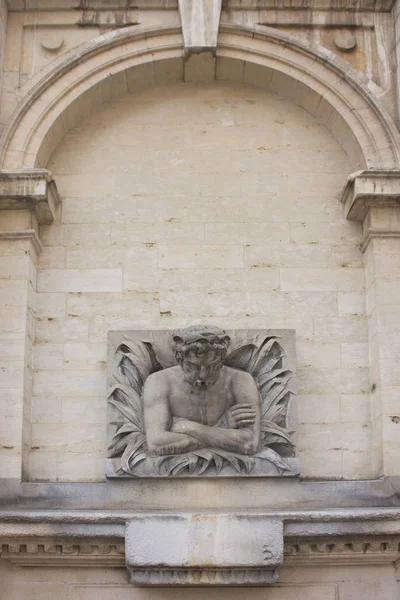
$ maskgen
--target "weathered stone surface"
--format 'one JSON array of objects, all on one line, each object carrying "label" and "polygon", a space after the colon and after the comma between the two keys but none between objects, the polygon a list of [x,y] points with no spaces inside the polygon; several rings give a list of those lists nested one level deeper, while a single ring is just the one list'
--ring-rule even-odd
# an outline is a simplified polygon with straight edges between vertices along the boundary
[{"label": "weathered stone surface", "polygon": [[130,572],[132,584],[151,585],[244,585],[273,583],[278,577],[278,568],[283,564],[283,522],[262,516],[207,514],[160,515],[138,516],[127,523],[125,542],[127,567]]},{"label": "weathered stone surface", "polygon": [[348,181],[343,191],[341,200],[344,205],[345,212],[348,219],[362,221],[368,212],[369,207],[390,206],[397,206],[400,193],[400,172],[393,170],[369,170],[355,173],[349,177]]},{"label": "weathered stone surface", "polygon": [[[305,505],[319,511],[329,506],[333,509],[353,509],[357,511],[368,506],[374,511],[380,507],[400,507],[400,478],[391,477],[373,481],[326,481],[313,481],[285,478],[270,478],[267,486],[264,480],[243,478],[239,479],[226,478],[213,481],[196,478],[186,479],[167,478],[154,480],[137,479],[125,480],[122,485],[118,480],[110,479],[103,483],[91,483],[83,484],[63,482],[59,483],[22,483],[16,479],[3,480],[0,491],[0,506],[2,510],[13,510],[18,503],[20,511],[53,510],[57,508],[61,510],[85,510],[87,515],[92,511],[103,511],[107,509],[118,511],[130,511],[134,505],[139,510],[186,510],[189,506],[198,512],[211,508],[215,510],[253,510],[262,506],[267,510],[275,510],[278,505],[284,510],[290,511],[297,510],[302,511]],[[322,459],[320,465],[325,458],[319,450]],[[80,458],[79,452],[75,458]]]},{"label": "weathered stone surface", "polygon": [[[399,3],[386,0],[339,0],[333,9],[330,0],[278,1],[224,0],[216,52],[189,53],[182,36],[178,0],[137,0],[134,11],[115,1],[11,0],[0,2],[0,64],[5,53],[1,84],[2,169],[51,166],[64,199],[53,226],[40,225],[30,209],[1,211],[0,231],[0,345],[1,413],[0,468],[3,476],[27,478],[63,482],[43,485],[1,483],[0,496],[10,506],[71,508],[73,523],[50,521],[41,513],[35,523],[5,523],[15,528],[1,550],[16,557],[15,564],[86,566],[84,574],[37,567],[37,572],[0,565],[3,594],[10,600],[38,598],[122,598],[194,597],[296,600],[398,599],[396,516],[387,524],[379,510],[362,520],[362,510],[289,517],[285,524],[290,552],[279,587],[205,591],[131,589],[123,569],[106,569],[123,563],[98,536],[115,534],[115,523],[101,528],[76,509],[164,510],[207,511],[291,507],[398,505],[399,485],[392,479],[364,480],[399,471],[399,260],[399,224],[398,191],[375,167],[398,177],[399,134],[382,106],[397,120],[395,47],[399,56]],[[105,446],[104,353],[107,329],[170,329],[190,324],[194,317],[230,328],[296,328],[301,368],[300,441],[303,480],[246,478],[109,481],[105,484],[77,485],[66,481],[102,481]],[[338,191],[349,171],[367,169],[354,211],[368,209],[363,223],[346,221]],[[334,42],[345,35],[356,40],[355,51],[342,54]],[[45,38],[53,31],[63,42],[61,47]],[[198,24],[185,29],[195,36],[205,31]],[[63,532],[77,542],[78,550],[63,540]],[[38,395],[31,397],[32,366]],[[40,271],[40,292],[36,293],[36,263]],[[46,249],[40,260],[39,236]],[[197,11],[207,3],[191,3]],[[140,20],[141,27],[123,27]],[[306,478],[339,480],[309,482]],[[96,575],[89,567],[101,563]]]},{"label": "weathered stone surface", "polygon": [[4,172],[0,172],[0,209],[23,209],[30,208],[34,213],[39,223],[49,223],[53,221],[57,207],[60,201],[58,194],[56,185],[49,172],[45,170],[35,169],[27,170]]},{"label": "weathered stone surface", "polygon": [[[344,336],[328,342],[337,346],[331,366],[338,364],[337,347],[342,343],[365,343],[367,328],[366,313],[341,304],[340,299],[363,297],[363,291],[338,291],[360,283],[361,255],[357,247],[362,225],[341,219],[338,195],[349,166],[341,149],[317,121],[287,98],[242,83],[214,82],[176,83],[160,88],[156,80],[163,66],[167,78],[179,70],[167,60],[151,66],[149,79],[144,65],[127,72],[125,84],[135,93],[116,97],[110,95],[112,84],[107,84],[108,102],[67,133],[49,163],[64,201],[55,224],[40,226],[40,237],[45,249],[39,261],[41,291],[37,294],[35,334],[38,346],[62,346],[65,359],[60,369],[61,349],[52,362],[42,347],[40,369],[33,374],[49,402],[53,378],[64,382],[69,407],[62,414],[70,419],[73,405],[87,406],[86,386],[79,390],[66,371],[86,370],[90,381],[105,381],[104,366],[91,355],[78,352],[75,361],[68,346],[105,345],[109,329],[170,329],[206,320],[226,328],[296,328],[298,341],[310,349],[310,357],[303,353],[302,363],[310,372],[310,380],[338,389],[343,378],[319,370],[329,368],[326,341],[331,332]],[[342,477],[342,449],[322,451],[306,449],[303,476]],[[324,393],[308,393],[304,404],[307,421],[311,405],[315,406],[314,423],[324,422],[332,412],[326,408],[334,392],[325,388]],[[44,449],[35,450],[35,480],[42,464],[44,480],[55,471],[37,457]],[[364,373],[352,371],[352,395],[357,395],[364,386]],[[68,464],[74,447],[61,445],[56,457],[57,464]],[[93,481],[94,471],[89,468],[102,460],[86,460],[79,452],[80,478],[86,464],[88,478]],[[325,291],[286,289],[281,287],[323,287]],[[242,65],[241,78],[257,74]],[[62,475],[73,481],[73,470],[68,466]],[[179,25],[179,11],[167,12]],[[370,477],[367,458],[364,471],[358,477]],[[348,370],[341,367],[346,388]],[[138,91],[137,83],[141,88],[155,84],[153,89]],[[97,418],[94,412],[89,406],[85,414]],[[298,278],[292,274],[298,269],[305,269]],[[99,482],[105,474],[96,467]],[[3,211],[15,219],[15,211]],[[118,91],[125,78],[118,78]],[[0,252],[9,252],[3,242]],[[206,52],[191,58],[207,57]]]},{"label": "weathered stone surface", "polygon": [[[399,509],[377,509],[287,511],[183,512],[158,513],[63,511],[8,511],[0,514],[1,557],[20,566],[95,566],[103,568],[122,566],[124,557],[133,582],[141,584],[210,585],[233,583],[237,585],[264,584],[275,580],[279,566],[314,566],[358,566],[389,565],[398,559],[399,530]],[[283,588],[287,577],[283,569]]]},{"label": "weathered stone surface", "polygon": [[197,53],[204,51],[216,51],[217,40],[222,0],[179,0],[179,9],[182,26],[185,50],[186,54]]}]

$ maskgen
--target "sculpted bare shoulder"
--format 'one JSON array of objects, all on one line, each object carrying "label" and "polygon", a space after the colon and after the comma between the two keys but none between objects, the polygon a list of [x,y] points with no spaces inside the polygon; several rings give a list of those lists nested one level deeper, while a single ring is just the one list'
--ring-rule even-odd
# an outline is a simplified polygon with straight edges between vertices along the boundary
[{"label": "sculpted bare shoulder", "polygon": [[156,390],[161,391],[164,393],[169,391],[171,383],[179,375],[180,367],[172,367],[150,374],[147,378],[144,387],[144,400],[148,396],[148,392],[152,393]]},{"label": "sculpted bare shoulder", "polygon": [[[224,365],[221,370],[221,375],[220,377],[224,379],[226,384],[229,384],[230,386],[234,386],[236,381],[242,380],[242,376],[250,375],[248,373],[240,371],[231,367]],[[243,381],[245,378],[244,376]]]},{"label": "sculpted bare shoulder", "polygon": [[234,384],[239,382],[243,384],[255,384],[255,380],[251,374],[245,371],[242,371],[238,369],[234,369],[227,367],[228,368],[232,371],[232,380]]}]

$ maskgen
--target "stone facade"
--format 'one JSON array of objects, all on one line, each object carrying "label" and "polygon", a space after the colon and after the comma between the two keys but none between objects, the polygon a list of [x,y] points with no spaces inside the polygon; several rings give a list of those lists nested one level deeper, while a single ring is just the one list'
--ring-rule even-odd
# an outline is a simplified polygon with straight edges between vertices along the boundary
[{"label": "stone facade", "polygon": [[[299,444],[304,476],[342,477],[367,478],[371,476],[366,317],[363,301],[364,271],[360,249],[361,226],[340,215],[340,193],[349,170],[344,154],[322,125],[285,98],[256,88],[219,81],[211,86],[180,82],[111,100],[82,127],[67,134],[49,166],[63,200],[61,214],[54,224],[42,227],[43,250],[38,276],[36,344],[37,360],[32,400],[35,417],[33,423],[32,479],[54,480],[54,469],[60,469],[58,480],[75,480],[77,457],[82,479],[102,480],[105,437],[104,397],[107,332],[111,329],[174,328],[202,319],[229,328],[259,328],[264,326],[295,329],[298,344]],[[139,109],[146,106],[145,121]],[[306,182],[306,194],[299,180]],[[314,436],[325,429],[325,436]]]},{"label": "stone facade", "polygon": [[[321,0],[283,7],[272,1],[153,0],[130,3],[63,0],[0,1],[1,130],[0,151],[0,488],[0,545],[7,598],[48,598],[56,592],[60,598],[171,597],[171,590],[131,590],[125,560],[134,583],[269,586],[247,591],[249,597],[349,600],[380,597],[395,600],[399,592],[400,442],[399,312],[400,290],[400,181],[398,1],[331,3]],[[198,322],[239,330],[293,329],[296,333],[297,406],[296,442],[301,479],[256,479],[110,481],[105,478],[107,334],[111,330],[173,330]],[[221,527],[223,537],[230,540],[230,514],[239,512],[249,524],[241,539],[253,539],[254,518],[259,518],[267,544],[272,510],[279,530],[279,584],[268,571],[261,547],[241,554],[195,548]],[[162,555],[163,541],[156,539],[164,510],[173,515],[191,514],[195,523],[186,544],[185,532],[177,535],[177,559],[166,576],[149,550],[156,541]],[[133,525],[141,512],[148,511],[149,524],[144,537]],[[203,595],[210,591],[180,591],[174,594]]]}]

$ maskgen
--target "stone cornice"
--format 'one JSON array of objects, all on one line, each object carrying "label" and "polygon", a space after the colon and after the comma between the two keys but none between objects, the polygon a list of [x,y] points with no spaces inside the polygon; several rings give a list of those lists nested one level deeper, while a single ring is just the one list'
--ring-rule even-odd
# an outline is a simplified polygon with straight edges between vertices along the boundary
[{"label": "stone cornice", "polygon": [[[0,537],[0,558],[22,567],[42,567],[46,566],[69,567],[124,568],[125,564],[125,547],[124,540],[119,538],[106,540],[93,538],[89,542],[85,539],[76,538],[72,540],[68,538],[45,538],[39,539],[21,536],[16,538],[10,537]],[[316,539],[303,540],[305,539],[288,538],[284,545],[284,566],[349,565],[369,565],[388,564],[400,559],[400,537],[378,536],[365,536],[357,538],[344,537],[323,541]]]},{"label": "stone cornice", "polygon": [[[240,509],[234,511],[236,515],[245,517],[279,519],[285,523],[287,533],[291,535],[304,535],[294,528],[292,524],[315,523],[323,524],[340,523],[347,523],[352,533],[357,534],[357,528],[361,523],[374,522],[380,523],[373,529],[377,534],[386,532],[381,523],[388,522],[396,523],[396,532],[400,533],[400,507],[362,507],[358,508],[309,510],[250,510]],[[177,513],[173,510],[148,511],[108,510],[0,510],[0,533],[4,532],[5,528],[14,524],[21,524],[30,525],[51,523],[53,531],[57,523],[63,526],[88,525],[98,525],[104,526],[103,536],[110,536],[106,527],[110,525],[116,526],[125,524],[134,518],[142,515],[158,516],[190,513],[194,513],[199,515],[210,514],[210,510],[205,509],[196,511],[188,510]],[[230,514],[230,510],[218,510],[211,513],[221,515]]]},{"label": "stone cornice", "polygon": [[[260,532],[261,553],[265,554],[271,543],[269,522],[283,526],[283,552],[281,562],[284,566],[345,565],[375,565],[392,563],[400,559],[400,509],[366,509],[307,511],[253,511],[201,513],[162,511],[155,513],[134,513],[126,511],[11,511],[0,513],[0,557],[20,566],[39,566],[122,568],[125,564],[125,542],[134,547],[150,542],[148,535],[141,540],[137,537],[140,530],[132,529],[137,534],[129,539],[129,530],[132,524],[145,521],[159,525],[164,519],[191,520],[198,525],[209,520],[212,526],[221,518],[230,524],[232,517],[241,522],[244,535],[247,529]],[[248,569],[222,568],[221,573],[218,563],[212,571],[220,583],[241,582],[240,578],[264,577],[264,584],[269,561],[259,566],[264,574]],[[182,569],[169,569],[169,578],[181,577],[183,583],[195,583],[195,578],[199,577],[208,584],[213,583],[204,579],[210,576],[210,568],[189,567],[183,563]],[[146,583],[165,581],[167,568],[159,569],[157,565],[148,567],[152,573],[151,578],[146,568],[136,570],[137,582],[141,581],[141,577],[150,578]],[[171,538],[166,538],[167,552],[170,548]],[[183,580],[189,571],[189,579]]]},{"label": "stone cornice", "polygon": [[345,186],[342,192],[341,201],[344,206],[345,216],[350,220],[363,221],[367,214],[370,207],[379,207],[400,206],[400,170],[376,170],[372,169],[355,172],[349,177]]},{"label": "stone cornice", "polygon": [[366,229],[361,242],[360,246],[361,252],[365,252],[366,249],[371,240],[375,238],[387,239],[390,238],[400,238],[400,230],[387,229],[375,228],[371,227]]},{"label": "stone cornice", "polygon": [[[8,0],[7,3],[10,11],[27,11],[74,10],[82,8],[81,0],[43,0],[31,1],[28,9],[24,0]],[[371,3],[367,0],[358,0],[354,2],[350,0],[341,0],[334,5],[334,10],[346,10],[354,12],[362,10],[380,12],[386,12],[392,9],[395,0],[375,0]],[[273,9],[282,10],[282,3],[278,0],[222,0],[222,9],[237,10],[251,10],[255,11]],[[134,4],[135,9],[144,10],[178,10],[178,0],[136,0]],[[285,8],[299,10],[311,9],[332,10],[332,0],[308,0],[300,4],[295,0],[291,0],[285,4]],[[88,10],[117,10],[121,8],[121,3],[116,0],[109,0],[102,2],[101,7],[92,0],[84,4]]]},{"label": "stone cornice", "polygon": [[25,230],[20,230],[10,231],[4,232],[0,231],[0,240],[24,240],[26,239],[31,240],[34,249],[37,255],[39,255],[43,248],[39,238],[35,230],[33,229],[29,229]]},{"label": "stone cornice", "polygon": [[32,210],[40,224],[48,224],[54,221],[55,212],[60,201],[56,185],[49,171],[42,169],[33,169],[28,170],[0,172],[0,210],[4,210],[27,209]]},{"label": "stone cornice", "polygon": [[375,537],[365,537],[345,537],[322,541],[318,539],[311,539],[307,540],[292,538],[286,541],[284,551],[284,566],[311,566],[324,565],[335,566],[388,564],[400,559],[400,536],[386,537],[381,536]]},{"label": "stone cornice", "polygon": [[[219,481],[219,504],[225,503],[226,508],[192,506],[201,500],[204,483],[189,480],[157,481],[157,494],[153,493],[152,480],[98,484],[37,484],[6,480],[0,483],[0,545],[2,557],[22,566],[78,566],[121,567],[126,563],[132,583],[151,585],[263,585],[276,581],[281,567],[286,565],[371,564],[391,563],[399,559],[400,527],[400,478],[387,478],[374,481],[338,481],[302,482],[297,480],[269,482],[267,494],[263,482],[256,494],[257,508],[249,509],[250,498],[246,491],[246,480],[240,481],[242,504],[234,499],[237,482]],[[235,547],[230,524],[233,519],[240,530],[241,545],[237,553],[226,554],[226,548]],[[198,540],[208,540],[201,557],[195,550]],[[174,534],[160,535],[160,525],[167,530],[172,527]],[[167,556],[169,564],[161,568]],[[175,529],[179,523],[181,534]],[[227,545],[221,543],[227,536]],[[175,548],[171,554],[172,540]]]},{"label": "stone cornice", "polygon": [[89,541],[85,539],[45,538],[39,539],[26,537],[10,538],[0,538],[0,557],[19,566],[39,567],[48,566],[112,568],[125,566],[125,559],[124,540],[119,538],[107,540],[94,538]]},{"label": "stone cornice", "polygon": [[[340,0],[335,5],[334,10],[359,11],[363,10],[370,11],[382,12],[390,11],[394,4],[394,0],[375,0],[373,4],[369,4],[367,0],[359,0],[352,2],[349,0]],[[279,0],[223,0],[222,7],[227,10],[264,10],[273,9],[282,10],[282,5]],[[307,0],[301,3],[301,8],[295,0],[289,0],[285,5],[285,9],[311,9],[332,10],[332,2],[329,0]]]}]

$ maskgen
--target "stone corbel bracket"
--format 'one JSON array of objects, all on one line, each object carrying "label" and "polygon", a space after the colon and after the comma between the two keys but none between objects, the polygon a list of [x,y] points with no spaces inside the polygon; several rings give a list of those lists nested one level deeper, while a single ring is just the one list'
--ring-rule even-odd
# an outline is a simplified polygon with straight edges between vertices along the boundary
[{"label": "stone corbel bracket", "polygon": [[181,21],[183,34],[185,57],[202,52],[216,52],[222,0],[179,0],[179,10]]},{"label": "stone corbel bracket", "polygon": [[131,576],[131,582],[140,585],[261,585],[273,583],[278,580],[278,569],[283,565],[283,521],[259,515],[239,514],[203,514],[155,515],[139,515],[127,523],[125,539],[126,557],[126,564]]},{"label": "stone corbel bracket", "polygon": [[[355,220],[363,223],[363,238],[360,249],[365,250],[370,240],[375,237],[400,237],[400,223],[395,215],[388,215],[385,220],[380,219],[379,223],[373,216],[373,210],[378,209],[400,209],[400,170],[374,170],[357,171],[350,176],[343,190],[341,200],[344,207],[345,215],[349,220]],[[387,221],[383,228],[382,223]]]},{"label": "stone corbel bracket", "polygon": [[28,209],[32,211],[36,218],[39,224],[48,224],[54,221],[56,211],[60,201],[56,185],[49,171],[42,169],[33,169],[31,170],[0,172],[0,210],[11,210]]}]

